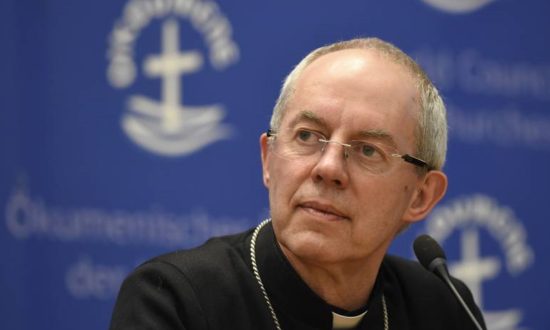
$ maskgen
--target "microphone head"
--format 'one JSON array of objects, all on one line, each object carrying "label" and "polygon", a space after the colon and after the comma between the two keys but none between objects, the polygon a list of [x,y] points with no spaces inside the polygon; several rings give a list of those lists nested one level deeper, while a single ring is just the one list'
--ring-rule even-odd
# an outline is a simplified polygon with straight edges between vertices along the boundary
[{"label": "microphone head", "polygon": [[427,269],[431,271],[433,267],[431,265],[433,261],[439,258],[440,259],[446,260],[445,254],[441,246],[429,235],[423,234],[416,238],[413,244],[413,248],[416,256],[420,263]]}]

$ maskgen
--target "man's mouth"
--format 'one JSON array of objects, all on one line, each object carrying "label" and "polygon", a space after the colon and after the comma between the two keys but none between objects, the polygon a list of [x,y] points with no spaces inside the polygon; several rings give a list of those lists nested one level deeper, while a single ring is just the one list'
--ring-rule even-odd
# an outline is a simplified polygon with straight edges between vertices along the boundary
[{"label": "man's mouth", "polygon": [[349,218],[343,213],[334,207],[328,204],[314,201],[310,201],[299,204],[299,207],[308,213],[323,217],[323,218],[335,220],[348,220]]}]

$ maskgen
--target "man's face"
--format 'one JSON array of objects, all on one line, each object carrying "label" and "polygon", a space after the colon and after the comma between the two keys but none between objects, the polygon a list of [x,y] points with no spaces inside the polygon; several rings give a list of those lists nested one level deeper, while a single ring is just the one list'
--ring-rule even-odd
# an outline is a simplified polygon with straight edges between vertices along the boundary
[{"label": "man's face", "polygon": [[[343,146],[330,142],[319,157],[305,157],[301,159],[285,158],[274,152],[265,135],[261,137],[264,181],[269,190],[271,213],[276,236],[284,252],[307,261],[320,264],[361,261],[368,257],[382,258],[392,239],[407,221],[418,220],[407,218],[407,212],[414,199],[416,187],[422,182],[412,165],[396,158],[392,160],[392,167],[384,173],[372,173],[352,164],[352,159],[344,157]],[[376,132],[380,137],[380,143],[401,153],[414,154],[414,131],[418,114],[418,93],[413,80],[404,68],[371,51],[352,49],[339,51],[322,56],[308,66],[296,82],[295,89],[281,123],[279,131],[295,131],[302,128],[318,132],[328,139],[344,143],[364,139],[365,132]]]}]

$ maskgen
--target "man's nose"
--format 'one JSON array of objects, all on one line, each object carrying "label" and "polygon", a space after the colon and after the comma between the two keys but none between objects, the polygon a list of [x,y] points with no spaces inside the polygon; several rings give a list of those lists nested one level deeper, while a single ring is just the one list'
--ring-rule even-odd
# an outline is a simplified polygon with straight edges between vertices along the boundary
[{"label": "man's nose", "polygon": [[349,181],[349,176],[347,166],[347,156],[348,149],[347,145],[336,141],[326,141],[318,161],[312,170],[312,176],[314,181],[319,182],[324,182],[330,185],[334,185],[340,188],[346,187]]}]

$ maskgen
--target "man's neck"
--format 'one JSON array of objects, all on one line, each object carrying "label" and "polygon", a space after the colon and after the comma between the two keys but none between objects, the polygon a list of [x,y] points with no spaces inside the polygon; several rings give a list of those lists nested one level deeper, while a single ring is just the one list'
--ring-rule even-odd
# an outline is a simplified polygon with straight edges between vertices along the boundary
[{"label": "man's neck", "polygon": [[383,256],[373,261],[358,261],[327,265],[319,265],[312,262],[304,261],[283,246],[281,246],[281,249],[292,266],[306,284],[321,298],[330,305],[349,311],[354,311],[360,309],[366,305],[374,286],[381,260]]}]

